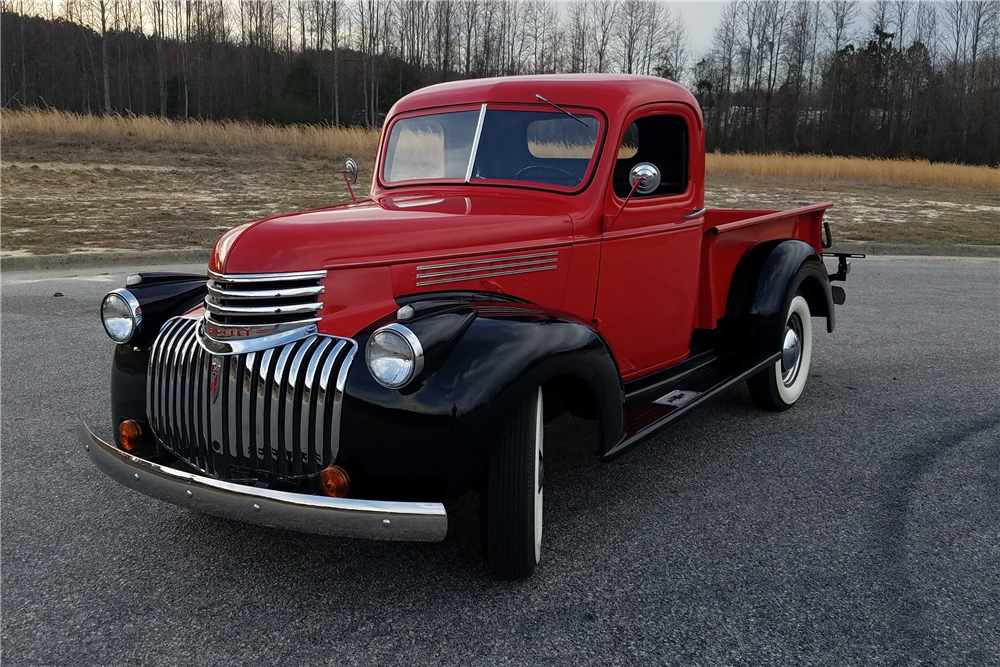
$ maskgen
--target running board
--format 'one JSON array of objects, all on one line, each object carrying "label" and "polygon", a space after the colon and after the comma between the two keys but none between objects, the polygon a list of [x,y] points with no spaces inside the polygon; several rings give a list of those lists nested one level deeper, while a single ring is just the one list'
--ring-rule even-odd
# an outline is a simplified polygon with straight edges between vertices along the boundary
[{"label": "running board", "polygon": [[625,410],[626,434],[622,441],[600,457],[603,462],[613,459],[735,384],[748,378],[778,361],[780,357],[780,352],[753,355],[749,358],[720,356],[713,353],[701,355],[677,366],[672,374],[633,392],[627,392]]}]

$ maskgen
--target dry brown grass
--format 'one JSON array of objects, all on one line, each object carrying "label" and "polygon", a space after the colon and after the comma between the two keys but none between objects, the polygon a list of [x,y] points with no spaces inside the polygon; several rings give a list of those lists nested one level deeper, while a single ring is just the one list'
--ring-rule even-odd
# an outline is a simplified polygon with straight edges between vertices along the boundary
[{"label": "dry brown grass", "polygon": [[290,147],[306,153],[324,152],[341,154],[374,155],[377,146],[378,132],[358,128],[340,128],[305,125],[277,126],[245,121],[207,121],[199,120],[177,121],[147,116],[102,116],[77,114],[55,110],[29,109],[20,111],[6,110],[0,116],[0,135],[5,140],[27,135],[43,135],[103,140],[116,143],[126,138],[185,146],[199,145],[223,148],[248,149],[263,147]]},{"label": "dry brown grass", "polygon": [[[370,164],[378,143],[378,133],[371,130],[300,125],[278,126],[238,121],[176,121],[144,116],[105,116],[83,115],[53,110],[30,109],[19,111],[6,110],[0,116],[0,135],[5,140],[40,136],[74,138],[116,146],[126,143],[154,143],[159,147],[173,145],[186,148],[198,147],[202,150],[249,150],[268,147],[289,149],[304,155],[353,155]],[[721,174],[825,180],[856,180],[887,184],[953,186],[1000,190],[1000,169],[982,166],[937,163],[915,160],[891,160],[804,155],[711,153],[707,157],[707,169],[710,174]]]},{"label": "dry brown grass", "polygon": [[780,177],[872,181],[883,184],[938,185],[993,189],[1000,189],[1000,169],[983,166],[943,163],[933,163],[923,160],[879,159],[837,157],[814,155],[761,154],[722,154],[717,152],[706,155],[706,168],[709,173],[730,174],[745,176],[775,176]]}]

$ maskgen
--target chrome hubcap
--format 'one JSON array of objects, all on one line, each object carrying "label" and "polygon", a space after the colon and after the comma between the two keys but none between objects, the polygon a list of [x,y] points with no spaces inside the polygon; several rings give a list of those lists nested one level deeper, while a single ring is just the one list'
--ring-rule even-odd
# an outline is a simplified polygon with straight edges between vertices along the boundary
[{"label": "chrome hubcap", "polygon": [[782,381],[786,387],[790,387],[796,380],[802,361],[802,324],[797,313],[793,313],[786,324],[783,342],[781,358]]}]

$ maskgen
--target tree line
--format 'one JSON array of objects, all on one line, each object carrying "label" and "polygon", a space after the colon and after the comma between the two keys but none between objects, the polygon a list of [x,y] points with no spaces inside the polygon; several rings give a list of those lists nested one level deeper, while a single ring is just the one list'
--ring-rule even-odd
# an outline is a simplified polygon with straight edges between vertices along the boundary
[{"label": "tree line", "polygon": [[395,99],[422,86],[453,79],[533,73],[612,71],[672,76],[683,68],[685,30],[682,22],[672,17],[667,5],[646,0],[587,1],[569,5],[566,12],[557,3],[532,0],[301,0],[65,0],[59,4],[27,0],[2,0],[2,101],[4,106],[43,104],[74,111],[150,114],[182,118],[256,118],[286,122],[329,122],[377,127]]},{"label": "tree line", "polygon": [[942,161],[996,164],[1000,158],[1000,6],[996,0],[947,0],[943,2],[884,0],[863,3],[853,0],[790,3],[753,0],[738,0],[727,5],[715,30],[712,50],[694,65],[694,86],[705,113],[710,144],[722,150],[812,152],[851,155],[919,157]]},{"label": "tree line", "polygon": [[666,77],[688,85],[704,108],[709,149],[919,157],[996,164],[1000,134],[1000,18],[997,0],[947,0],[943,2],[828,0],[807,3],[782,0],[735,0],[725,5],[709,52],[693,56],[685,22],[667,4],[650,0],[579,0],[567,3],[529,0],[2,0],[0,22],[0,102],[7,108],[33,104],[80,112],[152,114],[175,118],[248,119],[378,127],[392,103],[406,93],[429,84],[464,78],[562,72],[621,72]]}]

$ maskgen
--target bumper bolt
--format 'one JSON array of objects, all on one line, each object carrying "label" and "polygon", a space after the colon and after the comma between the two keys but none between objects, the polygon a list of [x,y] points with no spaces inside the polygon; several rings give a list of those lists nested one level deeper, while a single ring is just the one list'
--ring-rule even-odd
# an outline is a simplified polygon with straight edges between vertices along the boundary
[{"label": "bumper bolt", "polygon": [[260,505],[255,503],[253,506],[254,511],[259,511],[260,509]]},{"label": "bumper bolt", "polygon": [[192,491],[188,490],[186,492],[187,497],[193,497],[193,495]]}]

